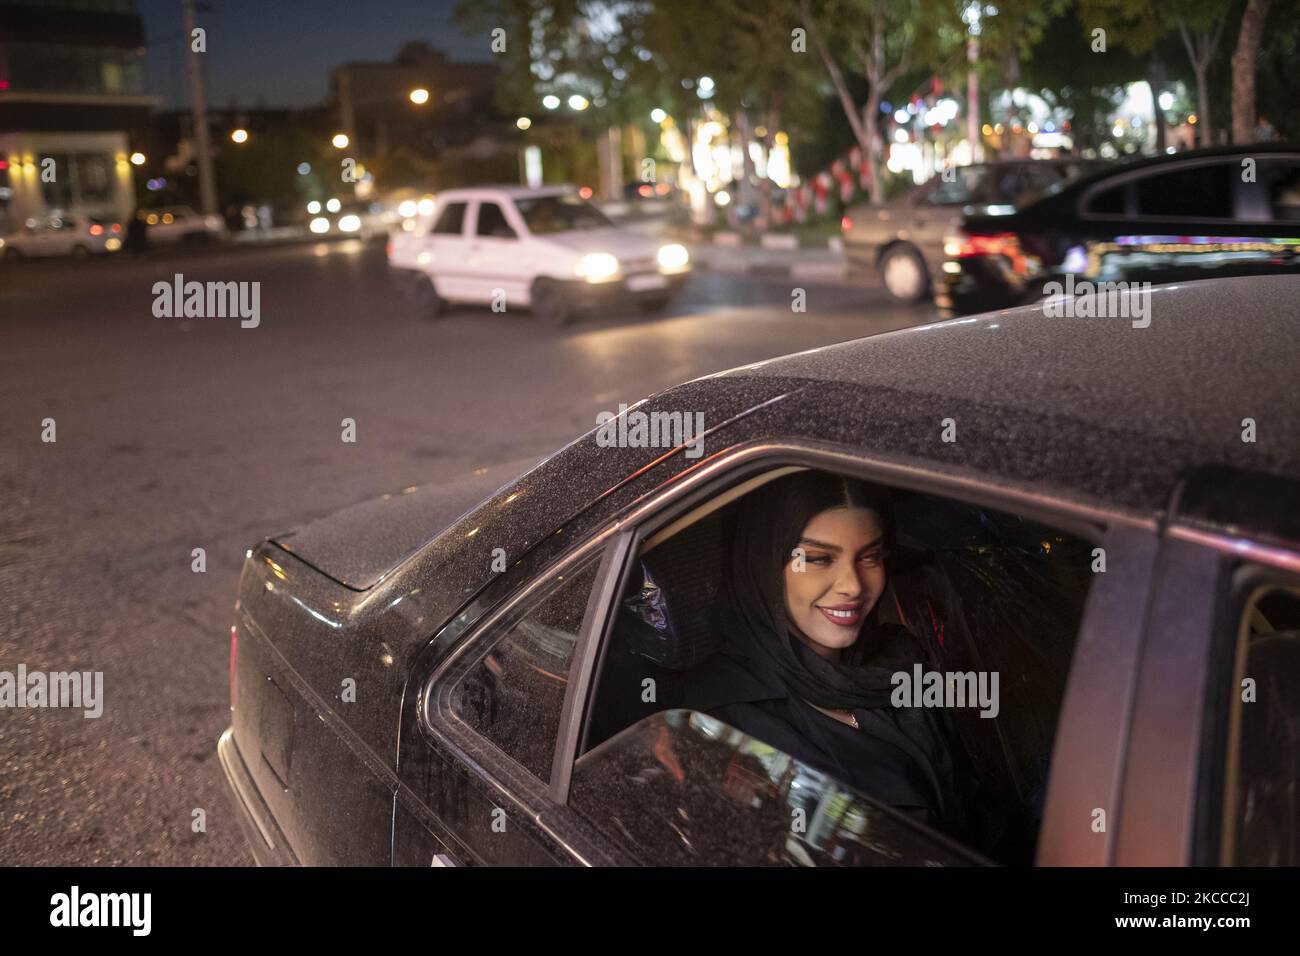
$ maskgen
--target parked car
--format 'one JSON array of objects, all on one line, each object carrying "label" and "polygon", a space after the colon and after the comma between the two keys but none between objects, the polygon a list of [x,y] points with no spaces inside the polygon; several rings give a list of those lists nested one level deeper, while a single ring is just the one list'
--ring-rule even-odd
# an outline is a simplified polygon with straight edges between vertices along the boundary
[{"label": "parked car", "polygon": [[224,221],[217,215],[204,216],[187,206],[171,206],[154,209],[142,209],[136,214],[147,225],[147,236],[149,244],[162,245],[176,243],[205,244],[219,241],[225,238],[227,232]]},{"label": "parked car", "polygon": [[1090,176],[1009,216],[970,215],[946,242],[943,284],[936,297],[937,304],[958,314],[1004,307],[1043,297],[1060,285],[1068,290],[1077,282],[1175,282],[1212,277],[1285,273],[1300,270],[1300,147],[1275,144],[1201,150],[1133,162]]},{"label": "parked car", "polygon": [[447,190],[439,195],[430,227],[392,233],[388,254],[390,266],[424,313],[436,315],[450,302],[486,304],[503,299],[505,307],[525,306],[546,323],[561,324],[578,312],[627,302],[651,311],[664,308],[684,283],[691,268],[686,248],[618,228],[602,213],[570,189],[507,187]]},{"label": "parked car", "polygon": [[879,206],[864,204],[849,207],[841,223],[846,253],[854,266],[880,271],[886,291],[897,301],[916,302],[929,297],[944,260],[943,243],[965,216],[982,210],[1005,216],[1023,203],[1046,194],[1080,175],[1090,164],[1080,160],[1017,160],[952,167],[894,200]]},{"label": "parked car", "polygon": [[106,219],[77,214],[58,214],[28,219],[19,229],[0,237],[0,252],[9,258],[64,256],[79,258],[115,252],[121,249],[124,235],[121,223]]},{"label": "parked car", "polygon": [[[699,379],[622,410],[615,425],[634,427],[633,416],[703,415],[703,443],[609,441],[610,420],[492,493],[512,465],[361,504],[264,541],[246,555],[231,636],[231,724],[217,747],[238,815],[258,862],[318,865],[598,864],[1296,864],[1294,736],[1300,702],[1300,439],[1293,420],[1300,277],[1196,283],[1159,290],[1157,314],[1147,328],[1095,320],[1046,321],[1037,306],[843,343]],[[942,670],[1001,673],[999,713],[952,710],[953,756],[969,793],[968,830],[942,833],[710,715],[675,705],[683,679],[719,647],[709,614],[718,600],[734,508],[759,485],[803,467],[862,477],[893,490],[897,544],[884,605]]]}]

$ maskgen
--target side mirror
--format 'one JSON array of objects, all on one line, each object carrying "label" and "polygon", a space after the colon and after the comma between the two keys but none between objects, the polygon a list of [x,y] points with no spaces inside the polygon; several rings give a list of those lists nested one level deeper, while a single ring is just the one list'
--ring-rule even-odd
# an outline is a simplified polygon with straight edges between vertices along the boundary
[{"label": "side mirror", "polygon": [[987,862],[947,838],[862,795],[827,775],[705,713],[672,709],[646,717],[581,757],[574,765],[568,804],[638,861],[648,865],[968,865]]}]

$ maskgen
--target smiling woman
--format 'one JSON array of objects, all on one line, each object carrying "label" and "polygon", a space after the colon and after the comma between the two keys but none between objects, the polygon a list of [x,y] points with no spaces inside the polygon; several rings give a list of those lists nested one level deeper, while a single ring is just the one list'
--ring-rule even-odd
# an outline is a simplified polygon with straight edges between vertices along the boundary
[{"label": "smiling woman", "polygon": [[784,467],[731,487],[646,538],[630,575],[595,686],[584,753],[607,749],[657,711],[680,709],[720,721],[734,732],[760,742],[773,765],[814,768],[924,830],[945,835],[1000,863],[1031,863],[1042,812],[1051,748],[1083,605],[1091,579],[1091,542],[1029,520],[941,497],[807,468]]}]

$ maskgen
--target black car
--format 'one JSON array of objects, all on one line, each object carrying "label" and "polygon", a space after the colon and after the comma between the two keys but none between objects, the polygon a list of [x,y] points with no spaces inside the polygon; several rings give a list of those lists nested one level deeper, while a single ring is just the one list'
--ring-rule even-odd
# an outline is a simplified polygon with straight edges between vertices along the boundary
[{"label": "black car", "polygon": [[[231,725],[217,747],[241,821],[259,862],[318,865],[609,864],[1298,864],[1295,729],[1300,718],[1300,431],[1294,423],[1300,344],[1300,277],[1212,281],[1156,291],[1152,323],[1045,319],[1038,306],[920,327],[759,363],[675,387],[628,408],[495,492],[501,470],[364,503],[259,544],[244,562],[231,645]],[[719,648],[711,625],[736,505],[769,481],[805,468],[863,477],[893,490],[897,543],[884,606],[943,671],[1000,674],[1001,699],[995,715],[958,707],[948,713],[970,826],[943,833],[708,714],[672,706],[675,688]],[[631,440],[649,417],[665,436],[685,414],[704,418],[686,442]]]},{"label": "black car", "polygon": [[945,243],[942,286],[936,293],[937,305],[958,314],[1005,307],[1106,282],[1170,283],[1217,276],[1264,275],[1300,271],[1300,147],[1261,143],[1253,146],[1203,150],[1131,162],[1085,178],[1013,214],[971,216]]}]

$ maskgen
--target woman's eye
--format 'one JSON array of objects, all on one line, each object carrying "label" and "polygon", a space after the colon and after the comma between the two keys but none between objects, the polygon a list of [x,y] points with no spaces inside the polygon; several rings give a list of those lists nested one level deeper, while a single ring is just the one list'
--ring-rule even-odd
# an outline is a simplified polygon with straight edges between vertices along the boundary
[{"label": "woman's eye", "polygon": [[825,565],[830,565],[830,557],[822,555],[820,556],[811,556],[806,559],[806,563],[810,564]]}]

